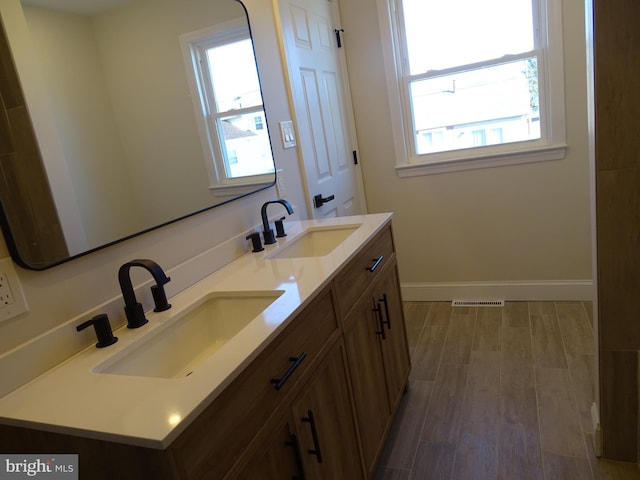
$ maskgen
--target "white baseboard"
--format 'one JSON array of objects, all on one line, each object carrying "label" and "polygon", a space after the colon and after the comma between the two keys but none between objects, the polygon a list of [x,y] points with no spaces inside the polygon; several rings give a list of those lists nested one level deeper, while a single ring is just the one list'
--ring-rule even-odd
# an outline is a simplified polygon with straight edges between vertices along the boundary
[{"label": "white baseboard", "polygon": [[454,299],[475,300],[482,299],[516,301],[589,301],[594,299],[595,292],[592,280],[569,280],[565,281],[529,281],[495,282],[409,283],[401,283],[402,296],[404,301],[450,301]]}]

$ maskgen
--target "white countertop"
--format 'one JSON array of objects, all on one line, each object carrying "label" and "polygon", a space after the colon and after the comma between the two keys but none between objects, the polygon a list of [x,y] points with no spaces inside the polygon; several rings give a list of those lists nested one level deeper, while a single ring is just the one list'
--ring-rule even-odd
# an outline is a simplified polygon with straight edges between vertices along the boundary
[{"label": "white countertop", "polygon": [[[170,299],[171,309],[161,313],[146,312],[149,323],[140,328],[131,330],[123,327],[113,333],[120,339],[114,345],[100,349],[90,347],[0,399],[0,423],[155,448],[166,448],[277,335],[361,247],[390,221],[392,215],[386,213],[286,223],[287,236],[274,245],[267,245],[264,252],[246,254]],[[171,379],[96,373],[95,368],[115,356],[124,355],[146,336],[201,298],[211,292],[280,290],[284,292],[266,310],[187,377]],[[361,224],[361,226],[340,245],[326,256],[289,259],[266,259],[275,252],[285,247],[310,227]]]}]

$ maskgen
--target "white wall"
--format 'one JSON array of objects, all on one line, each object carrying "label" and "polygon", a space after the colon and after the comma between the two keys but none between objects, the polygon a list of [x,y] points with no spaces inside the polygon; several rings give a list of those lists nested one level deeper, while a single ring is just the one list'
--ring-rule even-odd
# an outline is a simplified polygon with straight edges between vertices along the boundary
[{"label": "white wall", "polygon": [[[135,258],[152,258],[168,271],[176,266],[260,223],[260,207],[264,201],[276,197],[275,188],[262,192],[91,254],[42,272],[25,271],[16,267],[29,308],[28,313],[0,323],[0,355],[56,327],[77,317],[87,316],[102,304],[120,296],[117,273],[120,264]],[[278,49],[273,12],[270,4],[261,0],[246,0],[256,44],[256,51],[264,91],[270,131],[274,140],[273,147],[278,169],[282,167],[286,197],[296,209],[293,219],[307,219],[299,167],[295,149],[283,150],[278,139],[277,123],[291,118],[288,103],[282,66],[275,53]],[[176,294],[173,287],[185,279],[174,279],[167,286],[168,295]],[[114,324],[124,324],[124,314],[120,311],[111,319]],[[136,272],[135,284],[149,280],[142,272]],[[0,242],[0,257],[8,257],[8,251],[4,242]],[[216,266],[231,261],[230,257],[217,259]],[[32,362],[47,361],[35,357]],[[145,303],[145,310],[152,305]]]},{"label": "white wall", "polygon": [[394,170],[395,162],[381,41],[375,0],[343,0],[340,5],[362,167],[370,212],[395,211],[394,229],[399,257],[400,276],[405,299],[446,299],[485,295],[519,299],[587,297],[591,295],[590,206],[586,109],[586,84],[584,14],[582,0],[567,0],[563,3],[568,154],[564,160],[559,161],[399,179]]},{"label": "white wall", "polygon": [[136,188],[137,204],[144,219],[152,219],[153,223],[169,214],[174,217],[180,216],[194,205],[208,205],[216,201],[209,190],[209,180],[195,113],[185,64],[179,40],[180,35],[196,31],[211,25],[212,18],[217,24],[236,19],[243,13],[240,5],[232,1],[212,2],[205,0],[192,0],[186,4],[179,2],[158,2],[154,0],[142,0],[128,4],[99,16],[94,20],[96,36],[100,57],[128,163],[128,174]]},{"label": "white wall", "polygon": [[[92,26],[88,17],[41,8],[25,7],[24,12],[29,32],[34,46],[34,55],[42,73],[43,83],[55,120],[55,125],[69,170],[74,195],[80,211],[80,219],[89,245],[104,244],[142,228],[139,218],[129,176],[121,174],[126,167],[123,149],[113,116],[110,102],[99,61]],[[65,231],[67,240],[72,234]]]}]

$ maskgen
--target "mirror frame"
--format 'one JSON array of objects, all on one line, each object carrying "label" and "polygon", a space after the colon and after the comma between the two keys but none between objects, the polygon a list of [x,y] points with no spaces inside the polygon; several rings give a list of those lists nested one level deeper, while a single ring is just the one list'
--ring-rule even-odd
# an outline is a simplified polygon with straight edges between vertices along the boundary
[{"label": "mirror frame", "polygon": [[[273,187],[277,180],[277,169],[273,146],[273,139],[267,112],[265,106],[264,111],[266,126],[269,138],[269,146],[274,164],[273,182],[257,185],[255,189],[238,195],[234,197],[197,210],[148,228],[144,229],[76,254],[70,255],[62,259],[41,265],[33,265],[25,261],[13,234],[11,224],[6,213],[4,203],[0,199],[0,227],[12,259],[17,265],[28,270],[43,271],[123,242],[208,211]],[[264,94],[259,70],[250,18],[246,7],[242,0],[232,0],[241,5],[244,12],[250,37],[252,41],[252,47],[260,84],[260,93],[264,103]],[[34,134],[35,147],[40,153],[40,148]],[[10,52],[9,38],[5,38],[7,48]],[[16,76],[20,87],[20,79],[16,70]],[[33,121],[27,111],[29,123]],[[7,32],[3,29],[5,37]]]}]

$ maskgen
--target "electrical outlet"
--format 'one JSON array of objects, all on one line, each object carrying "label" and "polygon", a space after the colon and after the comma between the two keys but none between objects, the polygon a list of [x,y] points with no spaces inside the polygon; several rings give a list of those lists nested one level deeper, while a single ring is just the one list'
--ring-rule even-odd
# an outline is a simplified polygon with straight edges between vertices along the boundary
[{"label": "electrical outlet", "polygon": [[12,318],[25,312],[28,310],[20,282],[12,262],[10,258],[0,259],[0,322]]},{"label": "electrical outlet", "polygon": [[13,296],[5,273],[0,271],[0,308],[14,304]]}]

